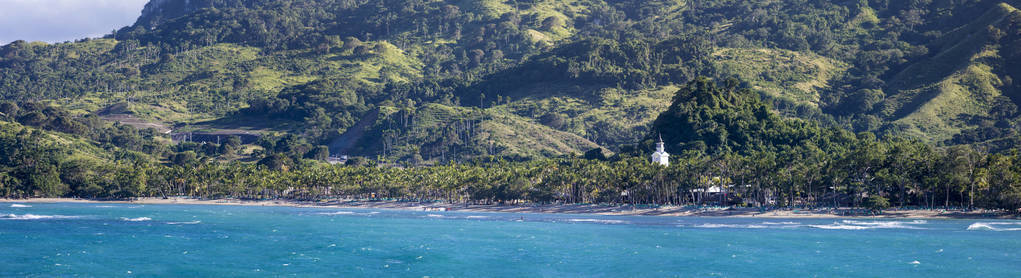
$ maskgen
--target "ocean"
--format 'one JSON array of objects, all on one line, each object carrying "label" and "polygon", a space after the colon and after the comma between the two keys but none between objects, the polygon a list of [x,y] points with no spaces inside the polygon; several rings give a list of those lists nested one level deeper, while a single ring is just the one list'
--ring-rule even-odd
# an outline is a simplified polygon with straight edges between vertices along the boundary
[{"label": "ocean", "polygon": [[28,204],[0,203],[0,277],[284,277],[731,277],[1021,277],[1021,220],[884,220],[705,218],[460,212],[428,212],[385,210],[185,205],[82,204]]}]

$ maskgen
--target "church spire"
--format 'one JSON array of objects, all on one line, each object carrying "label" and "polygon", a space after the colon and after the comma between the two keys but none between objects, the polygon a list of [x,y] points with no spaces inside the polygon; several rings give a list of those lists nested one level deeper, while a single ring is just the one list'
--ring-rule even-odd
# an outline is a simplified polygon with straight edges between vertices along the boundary
[{"label": "church spire", "polygon": [[658,137],[659,140],[656,145],[656,152],[652,154],[652,162],[664,166],[670,166],[669,159],[670,154],[665,151],[665,144],[660,133]]},{"label": "church spire", "polygon": [[659,139],[657,143],[657,152],[665,152],[665,144],[662,138],[661,132],[659,135]]}]

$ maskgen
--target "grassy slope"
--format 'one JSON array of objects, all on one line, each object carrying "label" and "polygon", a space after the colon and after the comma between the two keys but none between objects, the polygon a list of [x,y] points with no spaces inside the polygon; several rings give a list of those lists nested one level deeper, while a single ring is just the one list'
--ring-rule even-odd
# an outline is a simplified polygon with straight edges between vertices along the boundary
[{"label": "grassy slope", "polygon": [[24,126],[18,123],[14,123],[0,120],[0,130],[8,131],[9,130],[19,130],[26,129],[31,132],[42,132],[43,135],[41,143],[43,145],[52,146],[62,150],[66,150],[68,154],[68,159],[75,160],[84,160],[102,163],[114,163],[115,159],[113,153],[98,146],[95,142],[75,136],[62,133],[42,130],[36,128]]},{"label": "grassy slope", "polygon": [[670,100],[677,88],[673,86],[665,86],[649,90],[630,91],[613,88],[569,86],[549,84],[537,84],[521,88],[528,91],[529,97],[491,108],[492,113],[503,113],[521,116],[537,123],[539,118],[552,113],[561,115],[565,120],[563,130],[594,141],[611,149],[620,144],[634,143],[643,137],[648,125],[669,106]]},{"label": "grassy slope", "polygon": [[[580,154],[599,145],[574,133],[556,130],[538,123],[533,119],[511,113],[504,107],[495,107],[483,109],[428,103],[414,109],[413,116],[407,128],[398,128],[403,122],[401,108],[389,106],[380,107],[380,117],[356,138],[349,140],[360,141],[359,146],[350,150],[348,154],[372,156],[382,152],[381,141],[396,142],[389,147],[388,155],[398,158],[405,157],[415,153],[418,148],[416,144],[431,143],[451,130],[463,131],[470,128],[474,131],[464,144],[470,147],[478,147],[492,151],[492,155],[515,155],[533,157],[572,154]],[[402,129],[403,133],[396,135],[382,135],[389,129]],[[465,122],[472,122],[466,127]],[[467,133],[457,133],[463,135]]]},{"label": "grassy slope", "polygon": [[540,26],[543,21],[550,17],[560,18],[564,24],[548,30],[530,29],[526,30],[531,36],[532,42],[541,42],[548,45],[552,45],[562,41],[569,40],[576,32],[573,26],[577,17],[585,15],[593,5],[608,5],[604,2],[599,0],[573,0],[551,1],[533,1],[537,3],[531,5],[522,3],[515,7],[511,1],[501,0],[464,0],[456,1],[458,6],[465,9],[480,11],[488,18],[498,18],[507,13],[517,12],[522,19],[522,25]]},{"label": "grassy slope", "polygon": [[891,82],[894,88],[901,88],[888,101],[899,110],[895,115],[894,124],[907,135],[935,142],[940,142],[951,138],[971,125],[965,121],[964,116],[988,116],[991,100],[1003,93],[1000,88],[1003,84],[1002,78],[995,73],[995,67],[1002,58],[999,54],[1001,46],[989,44],[987,26],[1004,27],[1004,21],[1010,13],[1018,13],[1018,10],[1006,4],[1001,4],[971,24],[961,27],[936,44],[940,51],[930,58],[916,63],[897,74]]},{"label": "grassy slope", "polygon": [[590,149],[599,147],[599,145],[577,135],[560,131],[535,123],[530,119],[510,114],[491,114],[491,119],[482,123],[482,132],[479,136],[480,142],[490,142],[495,146],[505,150],[500,154],[516,154],[535,157],[566,154],[581,154]]},{"label": "grassy slope", "polygon": [[992,72],[993,67],[979,61],[984,58],[997,58],[997,50],[989,49],[974,56],[972,62],[968,63],[967,67],[954,73],[937,83],[918,89],[921,95],[933,95],[933,97],[920,105],[913,112],[893,122],[897,124],[910,126],[903,134],[915,137],[928,139],[937,142],[949,139],[969,126],[960,116],[967,115],[987,116],[992,98],[1002,94],[998,87],[1003,84],[1000,78]]},{"label": "grassy slope", "polygon": [[775,97],[785,98],[801,103],[817,106],[820,100],[819,89],[828,87],[830,80],[842,76],[850,66],[845,63],[810,53],[802,53],[793,51],[774,49],[746,49],[720,48],[714,54],[714,62],[721,71],[727,74],[738,76],[741,80],[749,82],[754,89],[763,91]]},{"label": "grassy slope", "polygon": [[[159,68],[146,68],[152,61],[139,61],[123,60],[111,61],[103,67],[113,67],[141,64],[144,73],[129,80],[141,88],[158,88],[123,91],[90,92],[81,97],[58,99],[52,102],[77,113],[100,113],[109,114],[108,108],[115,104],[126,104],[129,108],[112,114],[128,114],[142,121],[166,125],[182,122],[202,122],[216,119],[220,115],[196,112],[196,108],[207,109],[211,107],[223,111],[230,111],[246,107],[243,98],[260,95],[271,95],[288,86],[299,85],[321,78],[346,77],[360,81],[367,86],[380,86],[386,82],[404,82],[421,77],[423,64],[416,58],[385,42],[372,42],[365,44],[370,47],[381,44],[388,50],[384,53],[374,53],[364,56],[357,56],[350,52],[335,52],[322,55],[305,51],[289,51],[262,55],[261,49],[230,44],[218,44],[172,55],[173,61]],[[103,53],[109,51],[119,42],[107,38],[82,44],[64,44],[68,56],[79,52]],[[235,80],[244,80],[240,86]]]}]

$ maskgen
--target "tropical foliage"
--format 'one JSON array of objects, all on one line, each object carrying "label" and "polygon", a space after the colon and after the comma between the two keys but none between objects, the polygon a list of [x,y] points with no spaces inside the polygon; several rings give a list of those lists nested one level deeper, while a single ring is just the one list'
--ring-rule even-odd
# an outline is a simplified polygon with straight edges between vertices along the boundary
[{"label": "tropical foliage", "polygon": [[[344,0],[170,0],[150,2],[136,23],[101,38],[53,44],[19,41],[0,47],[1,193],[5,196],[73,196],[95,198],[184,195],[211,197],[316,199],[336,197],[378,197],[459,202],[540,202],[794,206],[853,205],[881,209],[886,206],[974,206],[1017,209],[1021,204],[1017,147],[1021,116],[1018,110],[1021,70],[1021,13],[1016,0],[908,1],[867,0],[838,2],[818,0],[765,1],[531,0],[504,1]],[[647,164],[646,153],[660,135],[677,160],[667,169]],[[337,155],[350,155],[349,166],[331,166],[324,162]]]},{"label": "tropical foliage", "polygon": [[[238,156],[239,139],[227,140],[220,144],[180,144],[174,149],[138,149],[129,140],[75,139],[90,133],[65,133],[53,125],[57,120],[38,122],[27,116],[2,126],[1,193],[8,197],[56,196],[63,197],[110,198],[180,196],[219,198],[321,200],[331,198],[376,198],[473,203],[580,203],[767,206],[780,207],[807,206],[865,206],[879,211],[887,206],[1021,208],[1021,152],[1014,150],[999,154],[986,154],[965,145],[938,149],[915,139],[880,139],[868,132],[856,134],[834,128],[820,128],[798,119],[784,119],[769,111],[753,92],[733,87],[734,81],[718,84],[699,78],[679,90],[669,111],[661,116],[655,129],[667,139],[670,150],[679,153],[669,168],[651,164],[639,146],[610,157],[600,154],[520,161],[492,157],[475,159],[467,162],[418,167],[396,167],[358,158],[343,166],[324,163],[326,147],[314,147],[293,136],[260,139],[261,153],[256,163],[225,159]],[[96,131],[114,132],[119,129],[136,132],[131,127],[100,125]],[[734,129],[730,126],[763,127]],[[41,108],[52,113],[60,109]],[[675,118],[687,119],[681,125]],[[803,138],[785,141],[777,138]],[[36,114],[28,108],[18,110]],[[87,147],[68,148],[75,144]]]}]

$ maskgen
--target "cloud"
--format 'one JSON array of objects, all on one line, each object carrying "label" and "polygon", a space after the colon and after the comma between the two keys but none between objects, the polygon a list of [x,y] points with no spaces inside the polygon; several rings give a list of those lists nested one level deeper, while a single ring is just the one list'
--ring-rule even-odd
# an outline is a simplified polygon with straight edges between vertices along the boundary
[{"label": "cloud", "polygon": [[16,40],[55,42],[70,41],[87,37],[99,37],[119,28],[133,24],[148,0],[0,0],[0,44],[6,44]]}]

